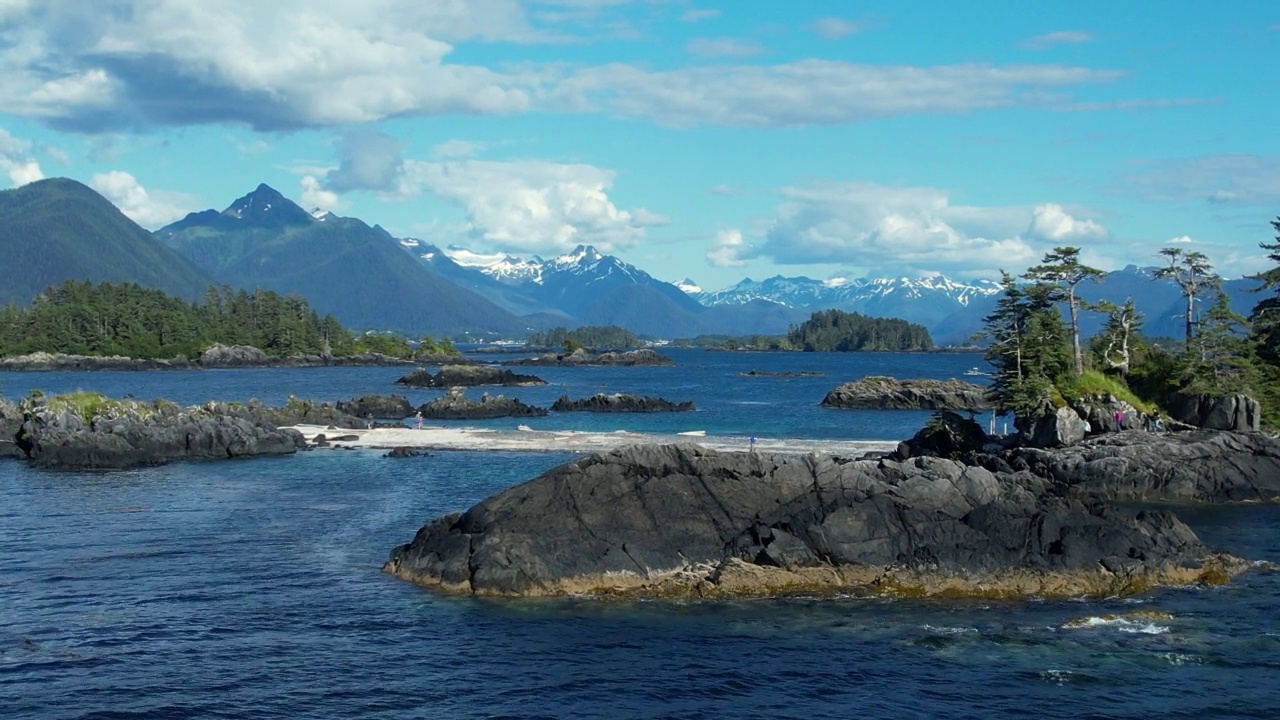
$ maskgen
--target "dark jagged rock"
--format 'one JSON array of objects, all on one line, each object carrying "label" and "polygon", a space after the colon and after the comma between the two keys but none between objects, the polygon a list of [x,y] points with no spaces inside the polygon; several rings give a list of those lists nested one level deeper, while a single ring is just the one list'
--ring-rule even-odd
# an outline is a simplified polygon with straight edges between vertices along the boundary
[{"label": "dark jagged rock", "polygon": [[741,377],[824,377],[827,373],[816,371],[761,371],[753,369],[754,370],[736,373]]},{"label": "dark jagged rock", "polygon": [[1280,498],[1280,440],[1258,433],[1245,434],[1216,431],[1153,433],[1135,430],[1098,436],[1078,445],[1054,450],[1019,448],[1008,451],[1003,458],[1013,467],[1024,467],[1037,475],[1051,480],[1065,493],[1125,500],[1159,500],[1211,502],[1274,501]]},{"label": "dark jagged rock", "polygon": [[38,467],[57,469],[113,469],[166,463],[175,460],[195,460],[293,453],[305,444],[300,433],[264,422],[245,406],[214,402],[197,407],[181,408],[169,402],[105,401],[88,410],[68,405],[55,398],[47,401],[30,399],[22,402],[23,421],[15,439],[25,458]]},{"label": "dark jagged rock", "polygon": [[982,451],[987,443],[987,434],[977,422],[950,411],[941,411],[927,422],[923,428],[912,438],[899,444],[897,455],[898,459],[903,460],[914,457],[927,456],[951,459],[960,459],[970,454]]},{"label": "dark jagged rock", "polygon": [[17,405],[9,401],[0,399],[0,458],[21,457],[23,454],[16,444],[16,438],[23,421],[23,415]]},{"label": "dark jagged rock", "polygon": [[991,408],[991,404],[985,396],[985,388],[976,384],[955,380],[936,380],[922,379],[904,380],[880,376],[868,376],[856,381],[841,384],[827,394],[820,404],[824,407],[851,409],[880,409],[979,410]]},{"label": "dark jagged rock", "polygon": [[790,593],[861,592],[984,597],[1109,595],[1144,590],[1156,584],[1223,581],[1242,564],[1233,558],[1212,555],[1188,528],[1169,513],[1147,511],[1132,515],[1106,506],[1053,496],[1046,482],[1026,474],[1000,475],[944,459],[845,461],[831,457],[717,452],[690,445],[629,447],[571,462],[477,504],[465,513],[444,516],[423,527],[411,542],[393,550],[383,570],[445,592],[527,596],[586,592],[627,596],[702,597]]},{"label": "dark jagged rock", "polygon": [[395,382],[412,387],[441,388],[490,385],[501,386],[515,386],[546,385],[546,381],[532,375],[518,374],[506,369],[488,365],[446,365],[434,374],[423,368],[416,368]]},{"label": "dark jagged rock", "polygon": [[585,411],[592,412],[669,412],[691,411],[695,409],[694,402],[688,401],[677,403],[661,398],[616,393],[612,394],[598,393],[590,397],[574,400],[565,395],[558,398],[550,409],[557,412]]},{"label": "dark jagged rock", "polygon": [[387,452],[385,457],[398,459],[419,457],[425,455],[425,453],[415,449],[407,447],[396,447]]},{"label": "dark jagged rock", "polygon": [[1063,407],[1050,414],[1038,418],[1030,428],[1024,444],[1030,447],[1048,448],[1066,447],[1077,443],[1084,439],[1086,431],[1085,422],[1073,408]]},{"label": "dark jagged rock", "polygon": [[537,357],[506,361],[503,365],[522,366],[672,366],[676,364],[672,359],[655,351],[646,348],[629,351],[610,351],[601,353],[580,349],[568,354],[547,353]]},{"label": "dark jagged rock", "polygon": [[1165,408],[1171,418],[1179,422],[1202,428],[1238,432],[1255,432],[1259,430],[1260,424],[1261,408],[1257,401],[1245,395],[1218,396],[1201,394],[1177,393],[1172,395],[1166,400]]},{"label": "dark jagged rock", "polygon": [[399,395],[369,395],[359,397],[346,401],[340,401],[335,405],[338,411],[354,417],[365,417],[371,414],[376,418],[393,419],[397,420],[407,418],[415,412],[413,407],[406,397]]},{"label": "dark jagged rock", "polygon": [[488,419],[502,417],[535,417],[548,415],[548,410],[528,405],[516,398],[509,398],[503,395],[491,396],[485,393],[478,402],[467,398],[462,388],[454,388],[448,393],[421,406],[419,410],[425,418],[435,419],[458,420]]},{"label": "dark jagged rock", "polygon": [[1143,427],[1141,413],[1129,403],[1110,394],[1081,397],[1073,402],[1072,406],[1078,416],[1087,423],[1086,435],[1118,432]]},{"label": "dark jagged rock", "polygon": [[311,400],[303,400],[290,396],[283,407],[273,407],[264,405],[256,400],[245,405],[246,411],[257,421],[263,424],[272,424],[278,426],[309,425],[317,425],[329,428],[362,428],[368,426],[368,419],[354,416],[340,410],[333,404]]}]

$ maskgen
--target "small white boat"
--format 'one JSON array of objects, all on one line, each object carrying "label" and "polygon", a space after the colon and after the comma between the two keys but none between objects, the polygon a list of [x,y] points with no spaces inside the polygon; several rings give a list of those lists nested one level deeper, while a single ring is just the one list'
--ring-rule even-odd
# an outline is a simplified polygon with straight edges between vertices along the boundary
[{"label": "small white boat", "polygon": [[964,375],[969,376],[985,376],[989,374],[985,372],[976,367],[968,369],[964,373]]}]

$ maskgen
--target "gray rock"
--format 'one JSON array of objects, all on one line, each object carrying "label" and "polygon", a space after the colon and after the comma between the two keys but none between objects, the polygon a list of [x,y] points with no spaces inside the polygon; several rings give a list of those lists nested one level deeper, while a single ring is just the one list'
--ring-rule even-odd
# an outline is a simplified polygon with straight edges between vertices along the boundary
[{"label": "gray rock", "polygon": [[506,369],[488,365],[446,365],[434,374],[423,368],[417,368],[395,382],[412,387],[443,388],[489,385],[502,386],[520,386],[545,385],[546,381],[532,375],[518,374]]},{"label": "gray rock", "polygon": [[856,381],[844,383],[829,392],[820,404],[824,407],[851,409],[883,409],[978,410],[991,408],[991,404],[985,394],[987,389],[978,385],[953,379],[947,380],[913,379],[904,380],[881,376],[868,376]]},{"label": "gray rock", "polygon": [[269,358],[261,349],[246,345],[238,345],[228,346],[216,343],[203,352],[196,362],[203,367],[236,367],[261,366],[269,363]]},{"label": "gray rock", "polygon": [[414,408],[406,397],[399,395],[367,395],[336,403],[336,410],[354,417],[365,417],[371,414],[375,418],[393,419],[397,420],[406,418],[414,413]]},{"label": "gray rock", "polygon": [[1045,448],[1065,447],[1078,443],[1085,438],[1085,422],[1073,408],[1064,407],[1056,410],[1053,414],[1042,417],[1036,420],[1030,430],[1027,444],[1032,447]]},{"label": "gray rock", "polygon": [[1255,432],[1259,430],[1261,411],[1259,403],[1252,398],[1245,395],[1216,396],[1212,395],[1177,393],[1167,399],[1165,405],[1166,410],[1171,418],[1185,424],[1208,429],[1223,430],[1238,432]]},{"label": "gray rock", "polygon": [[846,461],[829,457],[717,452],[690,445],[629,447],[571,462],[477,504],[465,513],[445,516],[420,529],[413,541],[393,550],[384,570],[445,591],[497,595],[535,595],[592,592],[643,595],[758,594],[878,589],[927,594],[956,592],[980,596],[1112,594],[1160,583],[1206,580],[1208,549],[1173,515],[1157,512],[1128,513],[1047,493],[1047,482],[1026,474],[997,474],[937,457],[892,461]]},{"label": "gray rock", "polygon": [[528,405],[516,398],[509,398],[502,395],[492,396],[485,393],[478,402],[467,398],[463,388],[453,388],[450,392],[423,405],[419,409],[424,418],[454,420],[488,419],[502,417],[532,417],[545,416],[549,412],[545,409]]},{"label": "gray rock", "polygon": [[565,395],[558,398],[550,409],[557,412],[583,411],[594,412],[669,412],[692,411],[696,408],[692,401],[677,403],[661,398],[618,393],[612,394],[598,393],[590,397],[574,400]]}]

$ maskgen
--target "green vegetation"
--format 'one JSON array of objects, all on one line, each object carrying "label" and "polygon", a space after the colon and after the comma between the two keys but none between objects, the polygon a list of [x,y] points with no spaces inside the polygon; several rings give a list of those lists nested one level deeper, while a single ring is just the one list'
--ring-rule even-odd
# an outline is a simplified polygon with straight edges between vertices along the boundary
[{"label": "green vegetation", "polygon": [[809,320],[789,330],[786,340],[792,347],[806,351],[916,351],[933,349],[933,342],[926,328],[920,325],[893,318],[874,318],[838,310],[826,310],[813,313]]},{"label": "green vegetation", "polygon": [[1059,309],[1062,302],[1074,308],[1070,282],[1091,278],[1093,269],[1077,265],[1077,248],[1057,248],[1045,256],[1043,264],[1029,269],[1021,281],[1003,272],[1003,291],[979,338],[988,341],[985,357],[996,367],[989,394],[1000,411],[1013,413],[1021,429],[1040,416],[1086,395],[1111,395],[1151,414],[1173,393],[1248,394],[1261,402],[1265,427],[1280,427],[1280,220],[1276,220],[1277,243],[1261,244],[1277,267],[1253,277],[1274,295],[1259,301],[1248,319],[1233,312],[1206,255],[1167,247],[1158,253],[1169,262],[1156,276],[1175,283],[1187,300],[1183,341],[1156,343],[1141,336],[1142,318],[1130,300],[1124,304],[1081,305],[1081,310],[1106,313],[1104,330],[1092,339],[1086,352],[1077,352],[1076,316],[1068,328]]},{"label": "green vegetation", "polygon": [[786,337],[782,336],[757,334],[744,336],[735,336],[715,334],[697,335],[690,339],[680,339],[672,342],[673,347],[683,347],[713,348],[729,350],[794,350]]},{"label": "green vegetation", "polygon": [[572,352],[571,348],[639,348],[644,344],[639,337],[625,328],[611,326],[583,326],[570,331],[563,327],[556,327],[544,333],[534,333],[528,339],[528,344],[536,346],[564,348],[566,352]]},{"label": "green vegetation", "polygon": [[399,357],[409,357],[413,350],[400,336],[375,334],[354,336],[331,316],[319,317],[309,306],[307,301],[295,295],[282,296],[270,291],[234,291],[227,287],[208,289],[202,302],[191,303],[132,283],[93,283],[85,281],[71,281],[52,286],[37,296],[29,309],[11,304],[0,310],[0,357],[40,351],[95,356],[121,355],[138,358],[196,357],[214,343],[252,345],[272,356],[330,353],[338,357],[375,351]]}]

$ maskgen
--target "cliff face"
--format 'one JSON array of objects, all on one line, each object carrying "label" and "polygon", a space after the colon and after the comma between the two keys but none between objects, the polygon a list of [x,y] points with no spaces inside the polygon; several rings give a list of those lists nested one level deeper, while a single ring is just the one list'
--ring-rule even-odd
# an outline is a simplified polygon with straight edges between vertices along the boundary
[{"label": "cliff face", "polygon": [[1132,515],[1105,506],[1053,495],[1050,483],[1026,473],[1005,474],[941,459],[847,461],[831,457],[714,452],[692,445],[631,447],[571,462],[476,505],[465,513],[446,516],[423,527],[411,542],[394,550],[384,569],[400,577],[449,592],[501,595],[540,595],[584,592],[642,596],[760,595],[793,592],[880,592],[983,596],[1115,594],[1161,584],[1225,579],[1234,565],[1232,559],[1214,558],[1187,527],[1168,513],[1144,512]]}]

